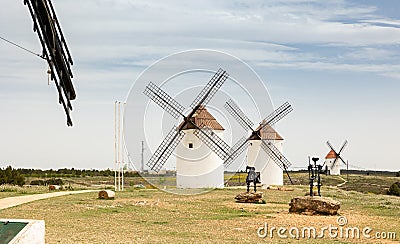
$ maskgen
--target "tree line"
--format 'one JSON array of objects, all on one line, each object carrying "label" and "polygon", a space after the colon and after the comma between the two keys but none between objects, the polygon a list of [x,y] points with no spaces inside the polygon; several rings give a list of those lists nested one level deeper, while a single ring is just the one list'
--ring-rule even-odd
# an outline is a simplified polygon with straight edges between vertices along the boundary
[{"label": "tree line", "polygon": [[[106,176],[114,176],[114,171],[110,169],[101,170],[93,169],[86,169],[64,168],[55,170],[51,169],[44,170],[40,169],[26,169],[22,168],[16,170],[24,176],[29,177],[45,178],[58,177],[83,177]],[[140,175],[136,172],[128,171],[124,172],[124,176],[129,177],[136,177]]]},{"label": "tree line", "polygon": [[25,179],[23,175],[17,170],[14,169],[10,166],[9,166],[4,169],[1,169],[0,172],[0,185],[5,184],[17,185],[21,186],[25,184]]},{"label": "tree line", "polygon": [[[70,169],[66,168],[54,170],[52,169],[45,170],[39,169],[29,169],[21,168],[15,169],[10,166],[5,167],[7,168],[0,168],[0,185],[5,184],[17,185],[21,186],[25,184],[25,177],[38,178],[48,179],[51,178],[69,178],[73,177],[77,178],[82,177],[108,176],[113,177],[114,175],[114,171],[109,169],[104,170],[90,169],[78,169],[72,168]],[[124,173],[124,177],[138,177],[140,176],[137,172],[129,171]]]}]

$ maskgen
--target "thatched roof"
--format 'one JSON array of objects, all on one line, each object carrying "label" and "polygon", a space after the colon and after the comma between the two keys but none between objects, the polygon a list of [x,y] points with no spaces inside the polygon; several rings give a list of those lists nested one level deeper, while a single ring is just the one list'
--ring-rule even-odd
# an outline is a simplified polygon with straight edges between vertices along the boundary
[{"label": "thatched roof", "polygon": [[250,140],[257,140],[261,139],[259,137],[264,140],[283,140],[283,139],[275,130],[275,129],[268,125],[267,125],[263,127],[261,126],[264,125],[265,121],[263,121],[255,130],[258,136],[254,135],[252,135],[250,136]]},{"label": "thatched roof", "polygon": [[332,150],[326,155],[325,159],[333,159],[337,158],[337,154]]},{"label": "thatched roof", "polygon": [[[210,128],[214,130],[224,130],[224,129],[218,122],[207,110],[204,106],[200,106],[197,110],[195,114],[190,118],[190,121],[194,123],[197,127],[201,128],[206,127]],[[195,129],[195,127],[190,123],[186,123],[185,125],[183,121],[179,126],[180,129],[184,130],[191,129]]]}]

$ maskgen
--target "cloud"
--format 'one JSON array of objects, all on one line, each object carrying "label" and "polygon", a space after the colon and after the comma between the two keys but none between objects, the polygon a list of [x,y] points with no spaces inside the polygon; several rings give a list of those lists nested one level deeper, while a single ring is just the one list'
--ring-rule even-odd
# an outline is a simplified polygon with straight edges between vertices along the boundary
[{"label": "cloud", "polygon": [[[397,48],[400,41],[400,29],[395,26],[383,26],[377,23],[383,23],[385,19],[376,14],[377,6],[357,5],[342,1],[255,1],[250,4],[245,1],[207,1],[182,3],[178,1],[151,2],[145,1],[129,1],[85,1],[78,10],[70,1],[56,3],[69,36],[71,46],[75,49],[76,57],[96,69],[106,69],[113,66],[135,65],[145,66],[168,54],[192,48],[208,48],[226,51],[254,63],[260,61],[277,62],[276,66],[282,66],[279,61],[290,62],[285,67],[295,66],[297,61],[304,61],[302,67],[308,62],[338,62],[337,57],[328,54],[330,48],[339,46],[340,57],[345,64],[349,59],[352,63],[370,61],[381,61],[389,57],[384,55],[392,48]],[[318,50],[302,50],[301,45],[319,45]],[[377,45],[386,47],[386,49],[375,48]],[[358,47],[365,49],[356,51],[352,49]],[[391,24],[399,22],[392,18]],[[346,54],[345,47],[351,47]],[[397,60],[395,56],[391,55],[392,59]]]},{"label": "cloud", "polygon": [[391,27],[399,28],[400,26],[400,20],[386,19],[371,19],[367,20],[361,20],[360,22],[373,24],[375,25]]},{"label": "cloud", "polygon": [[368,19],[377,19],[374,14],[375,7],[350,6],[343,1],[328,1],[319,3],[313,2],[309,3],[301,2],[272,1],[267,4],[262,1],[255,2],[250,5],[243,2],[213,1],[190,2],[183,4],[181,2],[171,1],[161,3],[136,1],[107,1],[95,4],[87,1],[80,9],[71,9],[76,6],[69,1],[57,3],[62,10],[65,29],[69,29],[71,33],[77,33],[82,36],[90,36],[92,41],[106,44],[131,42],[140,43],[146,42],[157,43],[162,46],[165,39],[169,37],[180,38],[207,38],[233,40],[237,41],[253,39],[277,43],[347,43],[351,45],[388,44],[398,43],[400,39],[399,29],[384,27],[368,22]]},{"label": "cloud", "polygon": [[287,63],[265,62],[261,62],[256,64],[263,67],[274,68],[282,68],[298,70],[319,70],[336,71],[359,72],[369,72],[384,76],[395,78],[400,78],[400,72],[397,71],[400,70],[400,65],[391,65],[387,64],[383,65],[365,64],[352,64],[340,63],[318,62],[303,62]]},{"label": "cloud", "polygon": [[378,48],[372,47],[361,47],[363,48],[357,50],[346,53],[344,57],[342,57],[346,59],[357,60],[364,60],[368,62],[375,61],[379,62],[393,60],[400,58],[398,54],[389,49]]},{"label": "cloud", "polygon": [[[76,126],[79,130],[68,141],[74,144],[70,151],[78,152],[83,147],[90,158],[78,153],[69,156],[65,162],[79,162],[80,157],[98,163],[100,167],[108,167],[112,148],[108,144],[112,138],[112,101],[123,100],[131,84],[142,70],[155,61],[169,54],[189,49],[214,49],[227,52],[247,61],[251,66],[265,74],[273,69],[281,72],[294,71],[299,78],[308,79],[302,71],[338,71],[340,78],[347,82],[349,75],[358,74],[379,75],[382,80],[400,79],[400,49],[400,20],[394,16],[388,16],[382,11],[383,3],[371,4],[341,0],[324,1],[314,0],[226,1],[178,1],[112,0],[52,1],[75,63],[72,67],[75,76],[74,81],[79,99],[74,102]],[[3,129],[15,138],[14,147],[28,137],[31,143],[39,134],[47,133],[47,128],[30,133],[30,125],[25,124],[23,114],[30,110],[33,115],[38,108],[31,108],[33,102],[43,101],[42,112],[44,117],[55,113],[50,123],[44,124],[41,118],[34,121],[34,125],[51,126],[50,134],[46,134],[50,142],[53,135],[59,132],[53,125],[64,127],[63,111],[57,103],[57,96],[54,86],[47,90],[46,62],[0,41],[0,83],[3,93],[0,97],[2,104],[0,112],[14,115]],[[21,1],[4,0],[7,7],[0,9],[0,34],[40,54],[41,48],[37,35],[32,29],[32,21],[27,8]],[[57,161],[59,157],[48,152],[45,159],[38,157],[32,161]],[[19,114],[9,112],[6,108],[12,108],[15,102],[24,107]],[[96,142],[103,143],[98,151],[87,145]],[[59,145],[68,137],[69,131],[63,131]],[[10,151],[9,142],[3,142],[4,151]],[[290,88],[294,91],[303,90],[293,83]],[[27,142],[21,150],[26,151],[32,145]],[[293,97],[303,97],[304,94],[294,92]],[[5,159],[13,159],[14,154],[4,155]],[[111,101],[107,111],[103,110],[107,101]],[[14,121],[22,122],[18,128],[14,126]],[[20,154],[19,161],[29,161]],[[88,129],[90,139],[79,140],[87,135]],[[28,131],[23,135],[17,134],[21,130]],[[88,103],[103,104],[97,107]],[[49,146],[43,141],[43,148]],[[102,139],[97,139],[96,135],[101,135]],[[84,146],[77,141],[86,142]],[[314,114],[310,108],[309,114]]]}]

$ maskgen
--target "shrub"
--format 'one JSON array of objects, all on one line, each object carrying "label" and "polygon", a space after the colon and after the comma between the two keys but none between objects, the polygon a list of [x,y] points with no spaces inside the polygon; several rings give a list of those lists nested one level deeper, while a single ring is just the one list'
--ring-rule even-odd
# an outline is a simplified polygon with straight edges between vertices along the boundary
[{"label": "shrub", "polygon": [[32,180],[30,183],[30,185],[39,185],[40,186],[45,185],[44,181],[42,180]]},{"label": "shrub", "polygon": [[32,180],[30,184],[31,185],[40,185],[40,186],[44,185],[48,186],[46,185],[62,185],[64,184],[62,180],[63,179],[57,178],[58,179],[53,178],[52,179],[44,180]]},{"label": "shrub", "polygon": [[400,182],[395,182],[397,183],[392,184],[389,189],[388,192],[389,196],[390,195],[400,196]]},{"label": "shrub", "polygon": [[400,171],[398,172],[396,172],[396,177],[400,177]]},{"label": "shrub", "polygon": [[47,185],[62,185],[64,184],[62,180],[63,179],[57,178],[59,179],[51,178],[53,179],[46,180],[45,183]]},{"label": "shrub", "polygon": [[0,192],[16,192],[20,194],[35,194],[48,192],[47,188],[42,186],[43,187],[32,187],[18,186],[6,184],[2,185],[0,185]]},{"label": "shrub", "polygon": [[18,170],[14,169],[10,166],[9,166],[5,169],[0,169],[0,185],[5,184],[15,185],[22,186],[25,184],[25,179],[24,177]]},{"label": "shrub", "polygon": [[72,191],[75,189],[70,185],[67,186],[63,189],[67,190]]}]

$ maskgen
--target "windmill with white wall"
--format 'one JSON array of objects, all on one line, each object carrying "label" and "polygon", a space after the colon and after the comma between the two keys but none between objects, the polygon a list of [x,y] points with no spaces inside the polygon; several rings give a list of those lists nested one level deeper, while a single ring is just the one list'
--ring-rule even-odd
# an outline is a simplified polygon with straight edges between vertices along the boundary
[{"label": "windmill with white wall", "polygon": [[[173,127],[153,154],[147,164],[154,172],[159,172],[177,146],[179,145],[178,149],[177,170],[177,183],[180,188],[188,188],[223,187],[223,166],[229,165],[236,157],[240,152],[235,145],[232,149],[221,139],[223,128],[205,108],[208,103],[225,81],[229,75],[226,71],[219,69],[195,99],[190,106],[192,109],[187,115],[183,115],[185,108],[155,84],[151,82],[147,85],[144,94],[165,110],[175,118],[183,118],[183,122],[178,126]],[[197,157],[195,153],[206,149],[204,145],[210,149],[205,152],[206,157],[202,158]],[[205,164],[196,164],[200,161]],[[201,140],[202,144],[195,137]],[[179,143],[185,138],[183,142]]]},{"label": "windmill with white wall", "polygon": [[283,138],[271,127],[273,125],[293,110],[291,106],[288,102],[285,103],[264,119],[256,129],[253,128],[254,123],[250,120],[233,100],[230,100],[224,105],[227,110],[247,132],[250,128],[251,134],[245,142],[249,142],[249,146],[247,156],[248,161],[247,165],[251,167],[255,167],[257,171],[260,170],[260,176],[261,182],[264,186],[273,185],[283,185],[283,171],[285,171],[288,176],[291,183],[292,182],[287,170],[291,163],[286,159],[282,153]]},{"label": "windmill with white wall", "polygon": [[224,185],[224,173],[223,160],[201,141],[194,133],[197,128],[207,128],[220,137],[223,138],[224,129],[212,115],[207,110],[204,106],[200,106],[191,119],[192,123],[188,123],[182,122],[178,128],[185,132],[185,134],[178,146],[176,150],[176,166],[177,174],[176,183],[178,188],[222,188]]},{"label": "windmill with white wall", "polygon": [[341,154],[348,143],[346,139],[339,151],[336,151],[330,143],[331,142],[327,141],[327,144],[330,149],[331,149],[325,158],[325,164],[330,175],[340,175],[340,161],[342,161],[346,166],[347,164],[341,156]]},{"label": "windmill with white wall", "polygon": [[260,150],[262,140],[268,141],[272,145],[276,148],[282,153],[283,145],[283,139],[275,130],[275,129],[268,125],[262,127],[262,125],[266,123],[264,119],[259,126],[255,130],[258,135],[250,135],[250,144],[248,150],[248,165],[254,165],[255,168],[261,170],[260,175],[261,183],[266,186],[273,185],[283,185],[283,169],[275,163],[272,160],[264,150]]}]

